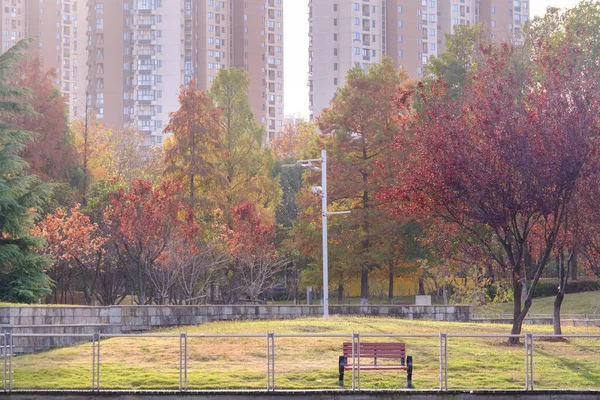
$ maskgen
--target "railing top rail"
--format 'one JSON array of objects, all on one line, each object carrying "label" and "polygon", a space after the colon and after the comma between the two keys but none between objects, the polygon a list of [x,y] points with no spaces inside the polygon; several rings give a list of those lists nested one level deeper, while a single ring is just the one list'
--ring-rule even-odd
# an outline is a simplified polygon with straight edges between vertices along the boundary
[{"label": "railing top rail", "polygon": [[[503,313],[472,313],[472,318],[513,318],[513,314]],[[600,318],[600,314],[561,314],[561,319],[570,318]],[[553,318],[553,314],[535,314],[529,313],[525,318]]]}]

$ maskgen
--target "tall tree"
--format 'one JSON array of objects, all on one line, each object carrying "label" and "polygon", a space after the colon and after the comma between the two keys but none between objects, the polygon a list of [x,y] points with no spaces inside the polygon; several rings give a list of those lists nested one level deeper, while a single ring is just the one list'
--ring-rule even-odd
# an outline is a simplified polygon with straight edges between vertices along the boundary
[{"label": "tall tree", "polygon": [[215,104],[222,109],[221,125],[218,152],[215,156],[215,168],[212,180],[206,185],[204,197],[214,208],[218,208],[224,213],[225,221],[229,228],[233,228],[233,218],[231,211],[235,206],[247,202],[254,203],[258,208],[263,209],[273,218],[274,210],[280,200],[280,189],[276,178],[273,174],[274,161],[271,150],[263,145],[264,135],[263,129],[255,120],[251,110],[248,98],[249,79],[246,72],[239,68],[220,69],[211,87],[209,94]]},{"label": "tall tree", "polygon": [[50,260],[35,251],[43,244],[41,238],[32,236],[30,232],[42,201],[51,194],[51,186],[39,182],[35,176],[27,174],[28,164],[19,156],[32,135],[20,126],[6,122],[35,112],[28,102],[29,91],[22,87],[8,85],[14,77],[14,73],[28,43],[22,41],[0,56],[0,272],[0,298],[6,301],[38,302],[42,295],[50,293],[48,276],[44,272],[50,265]]},{"label": "tall tree", "polygon": [[401,85],[410,84],[405,72],[396,70],[392,60],[385,57],[380,64],[371,66],[367,73],[357,66],[348,72],[345,85],[319,119],[319,129],[329,137],[328,150],[328,174],[336,178],[328,180],[328,195],[334,208],[337,204],[352,209],[351,217],[338,219],[331,224],[341,224],[331,232],[339,231],[343,236],[336,239],[345,245],[344,263],[361,275],[361,303],[367,303],[369,295],[369,272],[384,265],[381,241],[397,239],[384,234],[384,226],[389,219],[380,201],[375,195],[392,177],[379,167],[380,163],[392,157],[392,142],[398,131],[404,131],[403,122],[411,107],[411,94],[407,86],[401,90]]},{"label": "tall tree", "polygon": [[204,91],[197,90],[193,79],[186,88],[182,86],[179,97],[180,107],[178,111],[171,113],[169,123],[164,130],[173,134],[171,140],[165,147],[165,157],[167,165],[166,173],[188,184],[190,201],[194,203],[198,187],[210,180],[214,173],[215,163],[220,150],[221,110],[215,106],[210,98]]},{"label": "tall tree", "polygon": [[20,74],[16,81],[16,85],[29,88],[31,92],[30,102],[35,112],[33,113],[19,116],[12,122],[31,132],[36,132],[35,137],[30,140],[22,153],[22,157],[29,165],[29,172],[45,180],[69,180],[71,171],[75,167],[74,150],[67,119],[67,109],[65,101],[59,90],[55,85],[55,74],[51,70],[43,72],[40,60],[36,58],[22,63],[19,68]]},{"label": "tall tree", "polygon": [[[586,48],[565,44],[549,52],[549,45],[541,42],[530,65],[522,71],[515,71],[511,58],[513,48],[505,43],[500,50],[490,50],[484,68],[466,87],[458,107],[448,107],[444,101],[448,87],[442,79],[438,80],[436,90],[425,96],[425,107],[414,123],[414,135],[408,144],[412,151],[410,158],[403,165],[398,176],[398,186],[387,193],[394,198],[405,200],[404,205],[416,213],[423,212],[458,226],[479,242],[502,270],[511,276],[514,295],[513,334],[519,334],[525,317],[530,307],[534,290],[551,255],[579,181],[594,172],[599,127],[598,70],[581,61]],[[528,271],[532,279],[522,301],[521,296]],[[493,235],[480,235],[482,226]],[[527,262],[529,252],[535,262]]]}]

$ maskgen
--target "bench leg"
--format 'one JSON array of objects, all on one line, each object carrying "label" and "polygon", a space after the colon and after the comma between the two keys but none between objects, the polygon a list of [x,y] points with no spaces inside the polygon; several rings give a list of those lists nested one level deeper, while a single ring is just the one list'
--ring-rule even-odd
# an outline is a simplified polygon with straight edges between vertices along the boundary
[{"label": "bench leg", "polygon": [[344,371],[345,367],[347,364],[347,357],[343,356],[339,356],[339,386],[344,386]]},{"label": "bench leg", "polygon": [[412,381],[413,363],[412,356],[407,356],[407,388],[411,389],[413,388]]}]

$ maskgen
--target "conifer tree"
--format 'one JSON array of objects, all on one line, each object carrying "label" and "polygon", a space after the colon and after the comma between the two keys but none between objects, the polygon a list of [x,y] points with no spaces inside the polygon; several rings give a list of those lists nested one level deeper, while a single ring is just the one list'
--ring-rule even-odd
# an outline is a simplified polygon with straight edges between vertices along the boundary
[{"label": "conifer tree", "polygon": [[29,234],[42,201],[51,194],[51,186],[40,182],[36,176],[26,174],[28,165],[19,155],[28,141],[32,139],[32,134],[7,122],[16,117],[33,113],[33,109],[29,103],[27,89],[9,85],[17,64],[22,57],[28,43],[22,41],[0,56],[0,298],[5,301],[18,302],[38,302],[41,295],[50,293],[49,287],[50,281],[44,271],[49,265],[49,260],[34,251],[41,245],[42,240]]}]

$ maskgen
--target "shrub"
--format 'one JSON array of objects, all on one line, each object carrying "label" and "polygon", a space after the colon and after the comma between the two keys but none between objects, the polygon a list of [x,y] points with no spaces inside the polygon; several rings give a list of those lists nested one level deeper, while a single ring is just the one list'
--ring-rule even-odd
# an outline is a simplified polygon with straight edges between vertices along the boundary
[{"label": "shrub", "polygon": [[[567,283],[566,293],[577,293],[589,291],[600,291],[600,282],[591,280],[579,280]],[[544,281],[540,281],[534,290],[533,297],[541,297],[556,296],[558,292],[558,280],[546,280]]]}]

